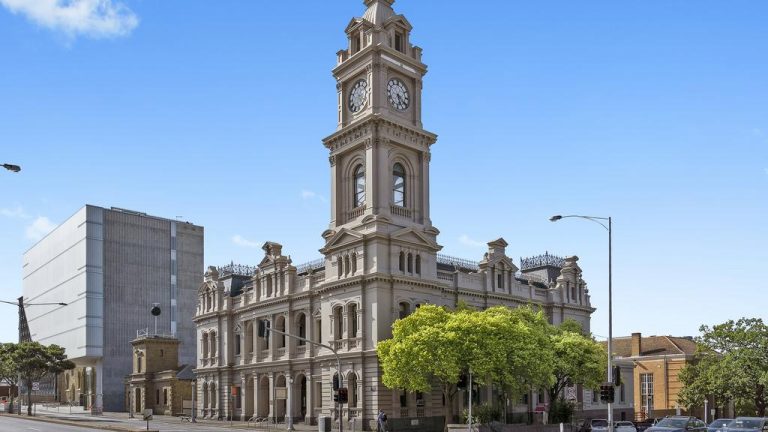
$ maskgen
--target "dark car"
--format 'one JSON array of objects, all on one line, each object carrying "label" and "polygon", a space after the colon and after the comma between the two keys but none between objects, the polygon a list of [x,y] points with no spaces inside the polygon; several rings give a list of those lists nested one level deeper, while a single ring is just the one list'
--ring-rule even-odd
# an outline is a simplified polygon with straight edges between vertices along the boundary
[{"label": "dark car", "polygon": [[707,428],[709,432],[727,432],[726,426],[734,419],[722,418],[721,419],[717,419],[710,423]]},{"label": "dark car", "polygon": [[707,432],[707,428],[703,421],[691,416],[668,416],[663,419],[653,426],[645,430],[645,432]]},{"label": "dark car", "polygon": [[764,431],[768,432],[768,418],[756,417],[737,417],[726,426],[728,432],[739,432],[760,431]]},{"label": "dark car", "polygon": [[644,431],[658,423],[661,419],[657,418],[648,418],[646,419],[641,421],[637,421],[635,422],[635,426],[638,432],[644,432]]}]

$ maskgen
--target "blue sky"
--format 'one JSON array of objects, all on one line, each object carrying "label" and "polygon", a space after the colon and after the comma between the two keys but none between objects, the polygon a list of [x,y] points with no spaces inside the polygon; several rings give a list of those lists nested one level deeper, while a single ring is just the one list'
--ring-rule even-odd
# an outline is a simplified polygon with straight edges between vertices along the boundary
[{"label": "blue sky", "polygon": [[[699,326],[742,316],[764,317],[768,296],[765,214],[768,209],[768,31],[768,1],[676,1],[614,2],[430,1],[398,0],[394,7],[414,24],[412,41],[423,48],[430,69],[424,84],[424,126],[440,136],[432,157],[432,217],[446,254],[480,260],[488,242],[503,235],[513,258],[548,252],[579,257],[596,308],[592,323],[594,334],[607,336],[607,237],[600,226],[574,219],[550,224],[547,217],[560,213],[614,217],[614,335],[643,334],[695,335]],[[264,240],[279,241],[296,263],[316,259],[329,218],[329,166],[321,139],[335,130],[336,89],[331,73],[337,50],[345,47],[344,26],[365,10],[361,0],[212,2],[181,0],[69,0],[80,12],[64,14],[56,0],[0,0],[0,161],[23,165],[22,173],[0,172],[0,262],[2,299],[13,300],[21,294],[21,255],[34,241],[86,203],[127,208],[206,226],[206,265],[259,262]],[[16,340],[15,309],[6,305],[9,319],[0,331],[0,341]]]}]

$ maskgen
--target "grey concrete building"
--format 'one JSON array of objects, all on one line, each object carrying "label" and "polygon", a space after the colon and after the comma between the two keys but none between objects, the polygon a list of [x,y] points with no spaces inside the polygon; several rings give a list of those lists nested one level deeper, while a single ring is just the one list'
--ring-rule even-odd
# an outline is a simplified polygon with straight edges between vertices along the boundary
[{"label": "grey concrete building", "polygon": [[195,363],[195,328],[193,323],[200,272],[203,267],[204,227],[127,210],[86,205],[26,252],[23,258],[23,294],[25,302],[66,302],[67,306],[43,306],[27,308],[27,316],[32,340],[45,344],[59,344],[78,367],[64,374],[59,381],[59,396],[61,400],[79,403],[94,410],[122,411],[125,407],[123,379],[133,371],[131,342],[140,330],[156,332],[150,310],[153,303],[159,303],[162,313],[158,319],[157,333],[173,335],[180,340],[179,361],[188,364]]}]

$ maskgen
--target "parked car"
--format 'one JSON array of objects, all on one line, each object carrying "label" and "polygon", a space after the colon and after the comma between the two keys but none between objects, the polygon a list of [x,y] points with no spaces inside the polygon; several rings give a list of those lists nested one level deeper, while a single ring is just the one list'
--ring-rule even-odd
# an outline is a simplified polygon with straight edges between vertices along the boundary
[{"label": "parked car", "polygon": [[653,426],[645,430],[645,432],[707,432],[707,427],[703,421],[691,416],[668,416],[663,419]]},{"label": "parked car", "polygon": [[647,419],[640,421],[635,422],[635,425],[638,432],[642,432],[658,423],[661,419],[657,418],[647,418]]},{"label": "parked car", "polygon": [[728,432],[764,431],[768,432],[768,418],[756,417],[737,417],[726,426]]},{"label": "parked car", "polygon": [[726,426],[734,419],[722,418],[721,419],[717,419],[710,423],[707,428],[709,432],[727,432]]},{"label": "parked car", "polygon": [[592,419],[590,422],[590,428],[591,432],[608,432],[609,428],[608,427],[608,421],[605,419]]},{"label": "parked car", "polygon": [[637,429],[634,424],[630,421],[617,421],[619,422],[615,422],[614,432],[637,432]]}]

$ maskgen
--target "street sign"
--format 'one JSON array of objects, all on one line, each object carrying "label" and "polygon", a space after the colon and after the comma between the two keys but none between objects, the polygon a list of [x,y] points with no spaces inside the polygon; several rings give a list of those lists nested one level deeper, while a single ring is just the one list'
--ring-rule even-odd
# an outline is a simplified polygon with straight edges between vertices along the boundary
[{"label": "street sign", "polygon": [[38,382],[32,382],[32,391],[39,391],[40,389],[40,383]]},{"label": "street sign", "polygon": [[282,400],[288,399],[287,398],[287,388],[285,387],[275,387],[275,399]]},{"label": "street sign", "polygon": [[577,395],[576,388],[574,387],[567,387],[566,390],[566,399],[569,400],[573,401],[577,400]]}]

